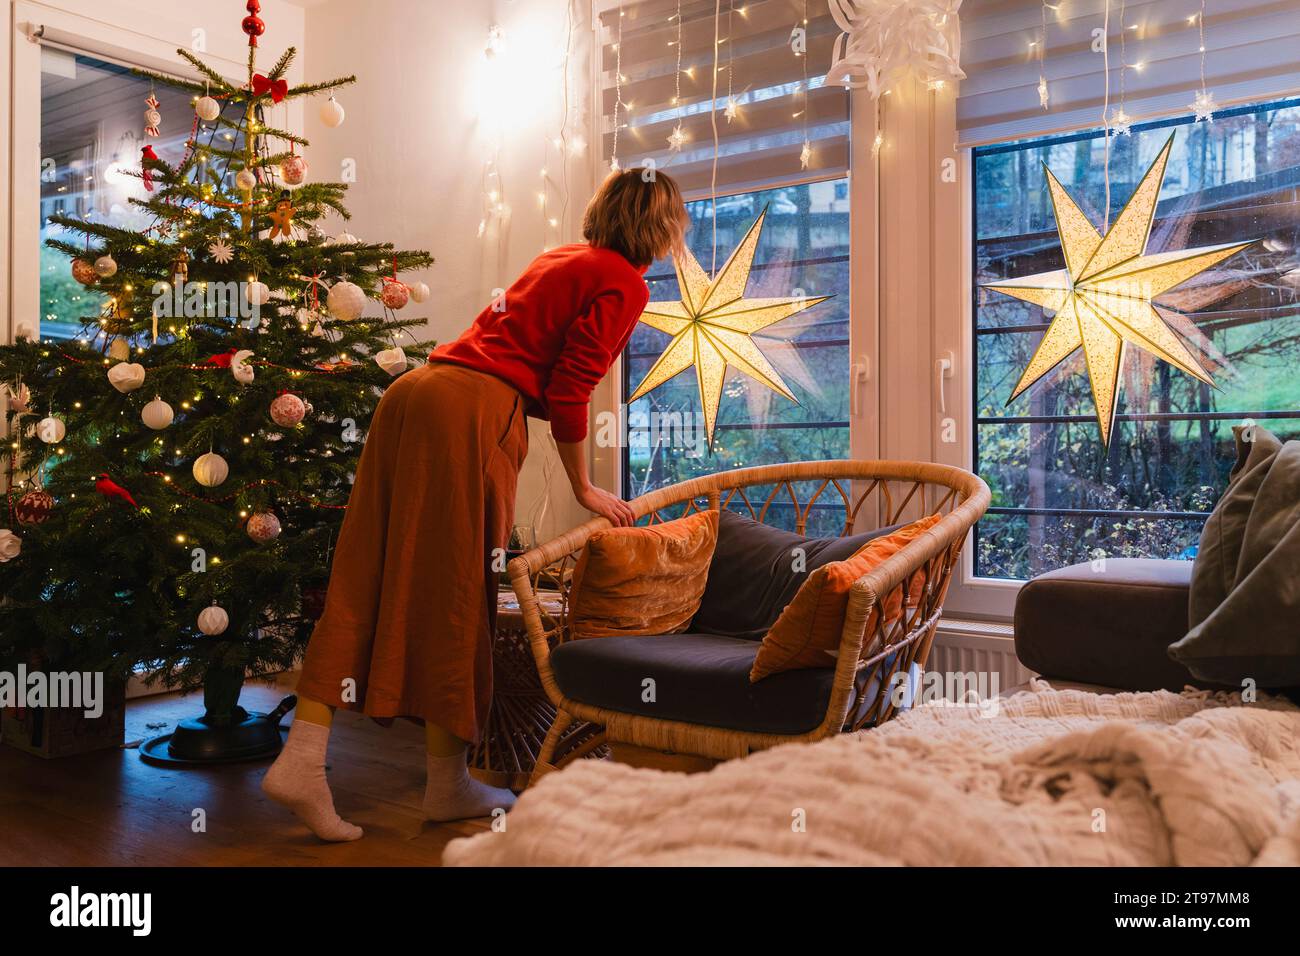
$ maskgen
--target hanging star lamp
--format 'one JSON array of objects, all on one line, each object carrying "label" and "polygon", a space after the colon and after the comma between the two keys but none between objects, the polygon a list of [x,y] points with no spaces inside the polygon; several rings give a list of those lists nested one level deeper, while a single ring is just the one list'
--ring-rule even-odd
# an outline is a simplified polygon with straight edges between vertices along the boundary
[{"label": "hanging star lamp", "polygon": [[753,334],[831,297],[748,298],[744,295],[767,210],[766,206],[718,273],[710,279],[690,250],[673,259],[681,298],[677,301],[649,302],[639,321],[673,337],[629,399],[631,403],[694,365],[709,444],[711,448],[727,367],[735,367],[761,384],[797,403],[793,394],[751,338]]},{"label": "hanging star lamp", "polygon": [[1145,255],[1165,169],[1173,142],[1172,134],[1105,235],[1099,233],[1047,167],[1044,166],[1066,269],[983,284],[993,290],[1056,312],[1009,400],[1008,404],[1082,346],[1103,444],[1109,444],[1116,409],[1120,373],[1128,345],[1135,345],[1205,383],[1216,384],[1172,328],[1153,299],[1251,245],[1253,240]]}]

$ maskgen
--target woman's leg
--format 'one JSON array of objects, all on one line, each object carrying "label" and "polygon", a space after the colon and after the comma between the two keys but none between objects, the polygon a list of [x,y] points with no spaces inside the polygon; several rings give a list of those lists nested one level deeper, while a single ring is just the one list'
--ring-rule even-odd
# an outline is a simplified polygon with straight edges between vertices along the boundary
[{"label": "woman's leg", "polygon": [[344,842],[359,839],[363,834],[362,829],[345,821],[337,814],[326,778],[325,765],[333,708],[314,700],[300,696],[294,721],[284,748],[263,779],[262,790],[272,799],[290,809],[321,839],[332,842]]},{"label": "woman's leg", "polygon": [[495,810],[509,810],[515,803],[515,795],[507,789],[495,788],[476,780],[469,775],[466,760],[467,742],[435,724],[426,720],[427,782],[423,807],[427,819],[439,822],[492,815]]}]

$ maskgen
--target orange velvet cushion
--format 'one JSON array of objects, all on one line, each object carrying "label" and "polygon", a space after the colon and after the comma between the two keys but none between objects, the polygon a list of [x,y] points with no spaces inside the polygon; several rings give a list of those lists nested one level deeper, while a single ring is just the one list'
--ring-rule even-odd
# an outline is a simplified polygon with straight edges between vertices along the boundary
[{"label": "orange velvet cushion", "polygon": [[[932,515],[912,523],[886,536],[871,540],[852,556],[842,561],[829,563],[813,571],[763,639],[750,674],[751,683],[786,670],[834,666],[841,639],[850,590],[855,581],[879,565],[940,520],[940,516]],[[869,640],[875,630],[883,602],[887,625],[891,625],[902,615],[903,599],[901,584],[872,610],[865,629]],[[920,575],[913,577],[909,604],[918,603],[924,582]]]},{"label": "orange velvet cushion", "polygon": [[665,634],[684,631],[699,608],[717,538],[718,512],[707,511],[648,527],[613,528],[592,534],[579,559],[573,577],[570,624],[572,636],[582,638],[607,636]]}]

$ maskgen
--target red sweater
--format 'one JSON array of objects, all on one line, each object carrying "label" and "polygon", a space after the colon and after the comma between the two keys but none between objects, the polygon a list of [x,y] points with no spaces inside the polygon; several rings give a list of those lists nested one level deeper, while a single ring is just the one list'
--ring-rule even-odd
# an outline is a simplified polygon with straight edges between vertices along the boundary
[{"label": "red sweater", "polygon": [[584,244],[569,244],[552,249],[537,257],[504,294],[481,312],[470,328],[454,341],[435,349],[429,360],[451,362],[486,372],[511,384],[529,400],[528,415],[550,421],[553,436],[560,442],[581,442],[587,435],[589,396],[622,351],[649,298],[643,269],[634,266],[618,252]]}]

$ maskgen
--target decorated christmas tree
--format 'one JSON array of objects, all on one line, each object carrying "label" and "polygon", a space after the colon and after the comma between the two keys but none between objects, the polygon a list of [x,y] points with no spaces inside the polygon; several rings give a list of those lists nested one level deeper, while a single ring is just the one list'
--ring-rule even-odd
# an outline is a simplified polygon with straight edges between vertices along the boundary
[{"label": "decorated christmas tree", "polygon": [[160,117],[152,97],[143,117],[146,139],[163,122],[193,124],[182,160],[170,166],[145,145],[137,171],[144,188],[134,201],[153,222],[141,232],[71,217],[52,217],[79,242],[55,239],[48,244],[71,257],[71,274],[103,304],[74,341],[27,340],[0,348],[0,379],[7,387],[7,517],[0,522],[0,659],[106,671],[120,678],[145,664],[170,685],[205,686],[210,720],[238,723],[245,715],[235,706],[244,673],[284,668],[300,654],[321,609],[331,556],[369,420],[384,387],[429,351],[409,330],[425,320],[397,312],[430,294],[423,283],[404,284],[399,274],[431,265],[430,255],[323,233],[318,223],[332,212],[345,219],[344,184],[313,179],[303,156],[308,140],[266,122],[274,105],[312,96],[327,128],[343,123],[343,109],[329,93],[354,81],[352,76],[292,87],[285,78],[296,51],[290,47],[262,74],[257,61],[264,25],[252,0],[242,26],[250,38],[246,83],[232,83],[187,50],[177,51],[197,74],[192,82],[141,71],[156,84],[180,85],[193,96],[194,115]]}]

